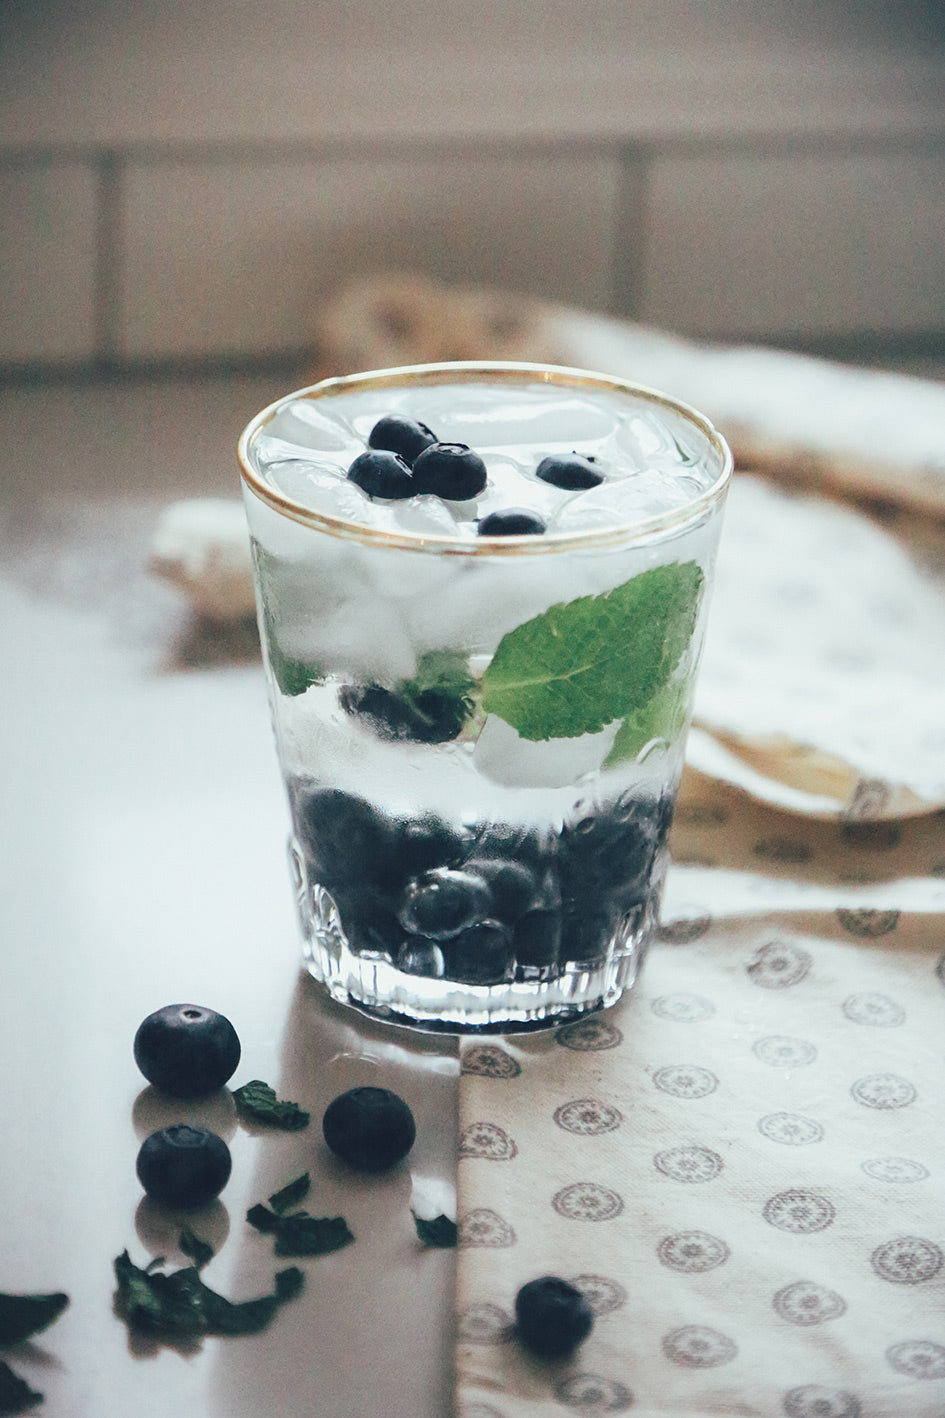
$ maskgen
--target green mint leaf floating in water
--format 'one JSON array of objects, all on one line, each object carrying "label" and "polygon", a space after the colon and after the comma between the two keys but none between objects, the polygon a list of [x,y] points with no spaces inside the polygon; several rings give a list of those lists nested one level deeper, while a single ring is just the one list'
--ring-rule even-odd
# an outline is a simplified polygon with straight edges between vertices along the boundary
[{"label": "green mint leaf floating in water", "polygon": [[695,561],[654,567],[607,593],[559,604],[504,635],[482,680],[482,709],[505,719],[523,738],[534,741],[574,737],[593,732],[640,709],[665,686],[689,644],[696,620],[703,581],[702,571]]},{"label": "green mint leaf floating in water", "polygon": [[268,1198],[272,1210],[280,1216],[284,1214],[301,1201],[308,1193],[310,1189],[310,1174],[305,1172]]},{"label": "green mint leaf floating in water", "polygon": [[433,1219],[425,1219],[412,1212],[417,1235],[424,1246],[435,1248],[450,1248],[456,1246],[458,1234],[457,1223],[442,1214]]},{"label": "green mint leaf floating in water", "polygon": [[180,1234],[178,1244],[181,1252],[189,1257],[194,1263],[198,1270],[207,1265],[214,1255],[214,1250],[209,1244],[187,1227]]},{"label": "green mint leaf floating in water", "polygon": [[168,1274],[155,1270],[153,1264],[144,1269],[133,1264],[126,1249],[114,1262],[116,1285],[114,1301],[116,1314],[134,1331],[159,1339],[173,1340],[198,1339],[206,1335],[233,1336],[258,1333],[269,1325],[281,1305],[298,1294],[304,1283],[303,1274],[294,1267],[275,1276],[273,1293],[235,1304],[203,1284],[196,1267],[187,1267]]},{"label": "green mint leaf floating in water", "polygon": [[34,1390],[4,1362],[0,1360],[0,1414],[6,1415],[20,1413],[42,1401],[44,1395]]},{"label": "green mint leaf floating in water", "polygon": [[280,646],[272,616],[265,610],[264,615],[265,636],[270,669],[281,694],[291,697],[296,697],[324,679],[324,674],[320,667],[287,655]]},{"label": "green mint leaf floating in water", "polygon": [[283,1130],[294,1131],[303,1129],[309,1125],[310,1115],[299,1107],[297,1103],[279,1099],[274,1089],[261,1080],[253,1080],[233,1091],[233,1095],[239,1117],[247,1121],[265,1124]]},{"label": "green mint leaf floating in water", "polygon": [[12,1294],[0,1293],[0,1346],[7,1347],[21,1342],[44,1330],[57,1320],[70,1302],[66,1294],[60,1292],[51,1294]]},{"label": "green mint leaf floating in water", "polygon": [[637,710],[626,717],[621,724],[611,749],[602,766],[608,768],[622,762],[635,759],[649,743],[661,739],[670,744],[682,729],[689,711],[692,686],[691,680],[686,684],[670,683]]}]

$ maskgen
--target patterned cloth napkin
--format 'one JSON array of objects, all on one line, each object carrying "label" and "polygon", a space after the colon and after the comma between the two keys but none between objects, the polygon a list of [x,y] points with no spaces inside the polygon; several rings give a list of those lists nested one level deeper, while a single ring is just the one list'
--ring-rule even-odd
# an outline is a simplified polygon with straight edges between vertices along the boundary
[{"label": "patterned cloth napkin", "polygon": [[[841,501],[740,472],[732,486],[679,806],[661,931],[634,992],[614,1009],[544,1034],[461,1040],[457,1309],[457,1411],[459,1418],[549,1418],[629,1413],[639,1418],[943,1418],[945,1399],[945,1136],[941,1123],[945,992],[945,526],[911,496],[925,475],[890,483],[888,503]],[[519,1286],[546,1273],[569,1279],[587,1294],[596,1316],[593,1332],[568,1361],[535,1361],[516,1341],[511,1319]],[[848,495],[854,476],[848,459],[840,482]],[[862,489],[876,498],[875,465]]]},{"label": "patterned cloth napkin", "polygon": [[[461,1418],[526,1418],[627,1413],[692,1418],[718,1414],[774,1418],[938,1418],[945,1412],[945,1135],[940,1123],[945,982],[945,817],[881,823],[803,822],[690,773],[679,805],[664,925],[634,993],[614,1009],[546,1034],[463,1040],[458,1211],[458,1412]],[[525,1281],[551,1272],[586,1292],[596,1313],[595,1330],[570,1361],[531,1360],[510,1333],[515,1294]]]}]

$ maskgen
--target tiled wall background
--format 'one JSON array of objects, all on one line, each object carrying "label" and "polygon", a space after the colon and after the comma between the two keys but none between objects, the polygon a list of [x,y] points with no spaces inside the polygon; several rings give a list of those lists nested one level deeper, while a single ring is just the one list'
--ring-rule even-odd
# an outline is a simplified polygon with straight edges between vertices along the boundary
[{"label": "tiled wall background", "polygon": [[945,6],[743,0],[479,0],[478,4],[405,0],[252,4],[242,0],[65,3],[6,0],[0,7],[0,371],[209,363],[290,355],[309,346],[319,300],[351,274],[395,267],[421,269],[454,281],[488,283],[632,317],[694,335],[843,349],[867,342],[945,352]]}]

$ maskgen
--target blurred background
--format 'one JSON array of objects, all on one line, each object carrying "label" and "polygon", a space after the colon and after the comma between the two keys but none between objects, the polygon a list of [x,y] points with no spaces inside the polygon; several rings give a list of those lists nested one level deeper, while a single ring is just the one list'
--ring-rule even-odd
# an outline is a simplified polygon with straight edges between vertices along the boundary
[{"label": "blurred background", "polygon": [[0,4],[0,373],[7,384],[71,376],[268,369],[282,378],[307,357],[320,302],[353,274],[407,268],[457,282],[497,286],[718,340],[748,340],[921,369],[940,369],[945,358],[945,5],[806,0],[414,0],[200,0],[3,0]]}]

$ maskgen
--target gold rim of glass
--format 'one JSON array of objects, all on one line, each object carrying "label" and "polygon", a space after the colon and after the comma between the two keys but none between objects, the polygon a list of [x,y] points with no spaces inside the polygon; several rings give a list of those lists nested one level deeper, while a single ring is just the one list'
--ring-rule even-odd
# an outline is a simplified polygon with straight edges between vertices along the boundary
[{"label": "gold rim of glass", "polygon": [[[329,378],[277,398],[250,421],[237,443],[240,477],[255,496],[273,510],[302,525],[347,540],[392,548],[461,556],[513,556],[550,554],[567,550],[591,549],[659,539],[676,533],[699,521],[722,496],[733,470],[733,456],[726,441],[709,419],[685,402],[644,385],[584,369],[538,363],[495,361],[461,361],[404,366]],[[431,536],[371,528],[311,509],[269,485],[251,462],[252,443],[282,408],[297,400],[327,398],[351,392],[407,385],[419,386],[478,380],[507,384],[540,382],[567,388],[593,389],[625,395],[670,411],[691,423],[705,436],[720,465],[717,475],[707,488],[681,507],[650,517],[578,532],[468,538]]]}]

